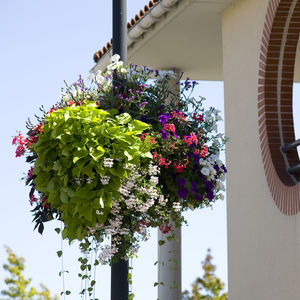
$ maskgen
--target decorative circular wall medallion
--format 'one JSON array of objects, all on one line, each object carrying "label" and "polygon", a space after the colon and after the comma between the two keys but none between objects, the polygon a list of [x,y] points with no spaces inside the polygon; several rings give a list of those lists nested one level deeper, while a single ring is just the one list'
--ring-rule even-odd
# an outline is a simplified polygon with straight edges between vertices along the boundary
[{"label": "decorative circular wall medallion", "polygon": [[262,40],[259,64],[258,101],[259,132],[260,136],[262,154],[266,177],[271,193],[276,204],[283,214],[294,215],[298,213],[300,209],[300,172],[292,169],[300,163],[297,151],[295,147],[287,151],[283,151],[287,146],[295,141],[292,99],[295,61],[300,29],[300,0],[270,0],[265,21]]}]

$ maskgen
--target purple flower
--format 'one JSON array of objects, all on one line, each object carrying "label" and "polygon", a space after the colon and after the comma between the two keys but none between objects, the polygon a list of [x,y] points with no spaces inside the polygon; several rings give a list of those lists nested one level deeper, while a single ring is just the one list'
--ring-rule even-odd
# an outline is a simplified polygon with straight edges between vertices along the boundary
[{"label": "purple flower", "polygon": [[213,188],[213,184],[207,180],[205,180],[203,181],[205,185],[205,189],[208,190],[212,190]]},{"label": "purple flower", "polygon": [[191,184],[191,190],[194,195],[196,192],[198,192],[198,190],[197,185],[195,181],[192,181]]},{"label": "purple flower", "polygon": [[221,165],[223,166],[221,167],[226,174],[227,172],[227,167],[226,169],[225,165]]},{"label": "purple flower", "polygon": [[140,119],[142,122],[149,123],[149,119],[147,115],[142,115]]},{"label": "purple flower", "polygon": [[165,105],[161,105],[158,109],[160,111],[162,111],[165,107]]},{"label": "purple flower", "polygon": [[168,140],[169,134],[163,129],[161,132],[161,136],[164,140]]},{"label": "purple flower", "polygon": [[202,201],[203,200],[203,196],[201,194],[197,194],[195,197],[196,200]]},{"label": "purple flower", "polygon": [[158,116],[158,119],[160,123],[164,125],[165,124],[166,124],[171,116],[170,114],[162,114]]},{"label": "purple flower", "polygon": [[179,138],[177,134],[174,132],[173,131],[173,135],[177,140]]},{"label": "purple flower", "polygon": [[199,154],[195,154],[193,151],[192,155],[194,159],[195,166],[199,167],[200,154],[199,156]]},{"label": "purple flower", "polygon": [[209,201],[212,201],[214,198],[215,197],[213,192],[210,190],[211,191],[206,191],[206,195]]},{"label": "purple flower", "polygon": [[214,166],[214,168],[216,171],[217,172],[218,172],[220,168],[219,167],[216,163]]},{"label": "purple flower", "polygon": [[186,184],[186,180],[183,178],[178,178],[177,181],[177,185],[180,186],[184,186]]},{"label": "purple flower", "polygon": [[186,198],[188,194],[188,189],[183,187],[181,188],[177,191],[177,192],[180,198],[185,199],[186,199]]},{"label": "purple flower", "polygon": [[147,104],[149,103],[147,102],[143,102],[139,104],[139,107],[143,107]]}]

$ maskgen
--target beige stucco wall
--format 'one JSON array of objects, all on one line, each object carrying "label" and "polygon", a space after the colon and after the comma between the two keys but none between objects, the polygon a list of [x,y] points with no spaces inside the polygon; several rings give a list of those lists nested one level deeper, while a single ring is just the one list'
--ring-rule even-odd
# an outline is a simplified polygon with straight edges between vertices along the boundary
[{"label": "beige stucco wall", "polygon": [[228,167],[227,186],[228,236],[229,300],[300,300],[300,216],[284,216],[275,205],[270,193],[265,177],[261,154],[258,130],[257,103],[258,65],[262,32],[268,4],[268,0],[240,0],[223,12],[222,24],[223,38],[223,69],[225,93],[225,111],[226,133],[232,140],[227,146],[227,163]]}]

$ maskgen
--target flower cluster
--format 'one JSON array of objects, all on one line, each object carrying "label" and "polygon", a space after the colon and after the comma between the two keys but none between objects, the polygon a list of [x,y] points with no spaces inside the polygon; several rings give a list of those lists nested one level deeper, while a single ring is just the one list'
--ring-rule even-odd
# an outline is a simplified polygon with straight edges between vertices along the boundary
[{"label": "flower cluster", "polygon": [[163,226],[166,219],[165,213],[171,213],[168,199],[164,198],[159,187],[158,188],[160,171],[157,166],[150,164],[147,169],[131,165],[127,167],[131,172],[130,176],[123,180],[119,189],[120,195],[119,201],[114,200],[112,204],[112,208],[107,222],[103,224],[97,224],[97,229],[91,228],[93,233],[101,233],[102,238],[112,236],[111,244],[105,245],[101,248],[100,261],[103,264],[109,263],[114,256],[116,256],[120,249],[122,241],[127,240],[127,257],[135,256],[139,247],[139,242],[143,240],[147,240],[149,235],[148,228],[150,225],[152,227]]},{"label": "flower cluster", "polygon": [[[202,107],[203,98],[196,99],[191,96],[197,82],[188,79],[183,80],[183,73],[179,76],[175,71],[160,71],[134,65],[124,66],[115,55],[104,73],[99,72],[90,76],[91,85],[87,86],[81,76],[78,81],[64,89],[61,95],[61,100],[37,119],[38,125],[27,123],[29,131],[25,139],[20,132],[13,140],[13,144],[17,146],[16,156],[26,155],[26,161],[32,164],[26,178],[26,184],[31,185],[30,202],[33,206],[34,220],[39,232],[43,231],[44,222],[57,218],[64,222],[63,237],[71,240],[84,240],[92,238],[98,243],[111,236],[111,245],[102,245],[100,259],[102,263],[110,262],[115,258],[127,258],[136,255],[140,240],[146,240],[148,236],[148,227],[159,227],[163,233],[169,233],[172,229],[170,221],[180,226],[184,221],[180,213],[185,210],[210,206],[218,199],[223,199],[226,168],[219,156],[226,142],[225,136],[217,132],[217,124],[221,119],[219,111],[213,108],[207,110]],[[178,91],[170,90],[170,80],[177,80]]]}]

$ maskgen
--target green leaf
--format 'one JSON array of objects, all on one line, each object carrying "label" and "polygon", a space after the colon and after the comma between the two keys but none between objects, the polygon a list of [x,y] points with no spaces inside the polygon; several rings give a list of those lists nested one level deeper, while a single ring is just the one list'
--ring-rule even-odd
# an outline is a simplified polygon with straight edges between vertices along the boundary
[{"label": "green leaf", "polygon": [[116,117],[117,120],[119,124],[123,125],[126,124],[130,122],[132,118],[131,117],[128,113],[125,113],[121,114],[117,116]]},{"label": "green leaf", "polygon": [[165,244],[165,241],[163,240],[159,240],[158,243],[159,246],[161,246]]},{"label": "green leaf", "polygon": [[70,295],[71,293],[71,291],[67,290],[66,291],[66,295]]},{"label": "green leaf", "polygon": [[143,131],[149,128],[150,126],[150,125],[145,123],[138,120],[131,120],[133,121],[129,124],[132,126],[133,126],[134,130],[142,132]]},{"label": "green leaf", "polygon": [[61,231],[61,230],[62,229],[58,228],[53,229],[59,234]]},{"label": "green leaf", "polygon": [[62,154],[62,155],[67,156],[69,156],[69,151],[64,148],[63,147]]},{"label": "green leaf", "polygon": [[89,153],[89,151],[85,149],[81,148],[83,149],[78,150],[74,152],[73,161],[73,163],[75,163],[80,159],[86,157]]},{"label": "green leaf", "polygon": [[55,181],[53,179],[48,183],[47,187],[48,191],[52,192],[53,191],[55,190],[55,185],[56,187]]},{"label": "green leaf", "polygon": [[62,191],[60,193],[60,198],[63,203],[66,203],[68,200],[68,194],[66,192]]},{"label": "green leaf", "polygon": [[60,249],[58,252],[57,250],[57,256],[60,257],[61,257],[63,253]]},{"label": "green leaf", "polygon": [[93,207],[90,205],[83,205],[85,206],[81,206],[79,212],[78,212],[80,216],[81,216],[85,217],[88,221],[92,221],[92,213]]}]

